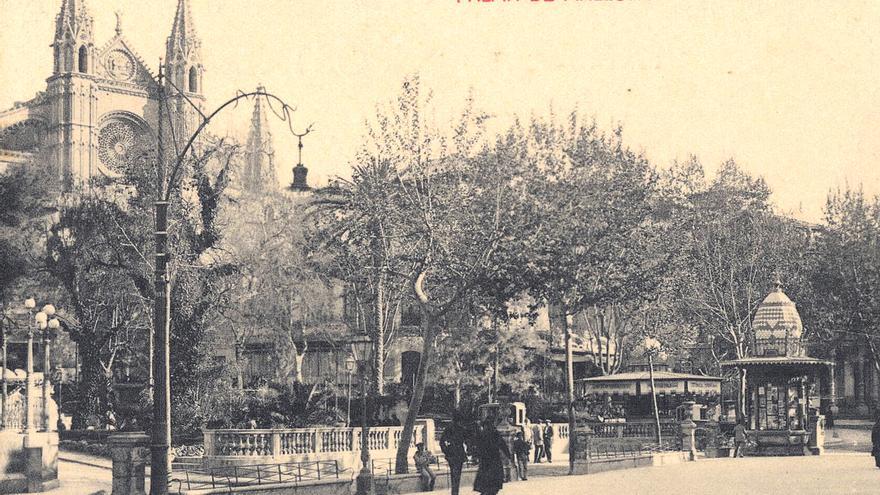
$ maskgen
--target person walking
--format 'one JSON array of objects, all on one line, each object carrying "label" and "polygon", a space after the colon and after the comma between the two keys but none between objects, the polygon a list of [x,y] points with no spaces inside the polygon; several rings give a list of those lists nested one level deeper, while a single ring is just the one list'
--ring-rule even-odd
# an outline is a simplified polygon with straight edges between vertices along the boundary
[{"label": "person walking", "polygon": [[876,418],[877,418],[873,427],[871,436],[872,440],[872,455],[875,459],[875,465],[880,469],[880,410],[876,413]]},{"label": "person walking", "polygon": [[527,480],[527,467],[531,445],[529,442],[525,441],[524,436],[522,432],[518,432],[514,441],[513,446],[517,476],[519,480]]},{"label": "person walking", "polygon": [[543,447],[544,443],[543,436],[543,429],[540,419],[532,425],[532,440],[535,448],[534,457],[534,463],[540,463],[542,459],[543,455]]},{"label": "person walking", "polygon": [[433,491],[436,479],[436,475],[431,468],[431,464],[436,463],[436,458],[431,452],[427,450],[424,443],[420,442],[416,444],[416,452],[413,457],[417,472],[421,475],[421,487],[423,491]]},{"label": "person walking", "polygon": [[495,495],[503,488],[504,476],[504,465],[505,459],[511,459],[511,454],[505,441],[495,427],[494,422],[490,419],[485,419],[476,440],[476,447],[479,466],[473,486],[474,490],[484,495]]},{"label": "person walking", "polygon": [[467,454],[466,443],[468,435],[463,423],[463,418],[460,412],[456,411],[453,415],[452,423],[446,428],[441,436],[440,443],[440,448],[444,455],[449,466],[451,491],[451,495],[459,495],[459,490],[461,479],[462,468],[467,459]]},{"label": "person walking", "polygon": [[525,417],[523,422],[520,426],[520,429],[523,435],[523,439],[531,446],[532,442],[532,425],[528,417]]},{"label": "person walking", "polygon": [[742,420],[736,424],[733,431],[734,435],[734,457],[744,457],[744,449],[747,442],[747,435],[745,426]]},{"label": "person walking", "polygon": [[544,454],[546,457],[548,463],[552,463],[552,448],[554,433],[554,429],[549,419],[546,419],[545,426],[543,432],[543,438]]}]

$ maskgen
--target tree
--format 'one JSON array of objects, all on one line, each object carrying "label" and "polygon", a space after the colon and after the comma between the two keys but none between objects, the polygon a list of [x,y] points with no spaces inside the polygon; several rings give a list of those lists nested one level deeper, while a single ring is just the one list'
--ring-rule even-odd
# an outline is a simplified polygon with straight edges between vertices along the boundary
[{"label": "tree", "polygon": [[[703,340],[710,342],[710,350],[716,360],[744,358],[751,353],[751,325],[754,312],[769,290],[772,273],[776,272],[785,277],[796,299],[805,279],[803,268],[806,264],[806,238],[801,224],[775,214],[769,205],[770,191],[763,179],[750,177],[733,161],[724,162],[711,184],[703,185],[702,167],[695,158],[684,164],[676,164],[664,176],[670,224],[676,227],[674,236],[684,247],[685,258],[678,271],[680,281],[677,290],[681,301],[679,319],[693,321],[701,330]],[[744,414],[744,375],[738,377],[740,384],[738,415]]]},{"label": "tree", "polygon": [[547,343],[538,333],[530,318],[515,311],[512,305],[509,312],[502,320],[483,311],[478,314],[467,311],[455,312],[465,320],[455,327],[441,329],[437,342],[437,359],[433,364],[435,380],[434,384],[451,388],[453,392],[454,408],[461,411],[464,391],[470,391],[473,397],[483,397],[483,392],[493,390],[486,395],[492,398],[499,389],[509,395],[521,397],[540,388],[539,381],[541,371],[539,360],[546,350]]},{"label": "tree", "polygon": [[115,360],[119,354],[136,348],[138,340],[144,345],[149,327],[149,309],[138,288],[138,283],[143,283],[142,260],[138,257],[135,245],[115,223],[120,222],[128,223],[131,219],[107,191],[96,191],[96,193],[62,209],[57,222],[53,224],[47,242],[45,266],[49,274],[59,282],[64,291],[63,307],[67,309],[67,317],[61,319],[63,327],[78,346],[81,364],[79,395],[84,401],[74,412],[74,428],[103,425],[106,411],[110,409],[110,388]]},{"label": "tree", "polygon": [[49,203],[54,195],[42,173],[42,167],[35,163],[11,164],[0,176],[0,304],[6,300],[7,292],[19,278],[33,272],[34,268],[38,267],[41,256],[39,239],[44,232],[44,224],[46,217],[51,211]]},{"label": "tree", "polygon": [[[449,328],[454,319],[450,314],[474,292],[477,285],[493,267],[493,253],[501,241],[512,234],[519,219],[508,215],[514,194],[515,163],[503,162],[488,145],[481,144],[484,115],[467,106],[448,138],[428,123],[426,116],[427,103],[416,75],[404,81],[401,93],[391,107],[380,110],[374,125],[369,128],[367,141],[356,157],[352,181],[346,186],[347,191],[328,191],[339,199],[324,201],[332,213],[326,216],[329,235],[362,250],[362,259],[370,260],[364,271],[375,281],[375,292],[382,296],[389,280],[406,283],[421,314],[422,353],[397,456],[396,471],[406,473],[408,447],[424,395],[428,368],[435,353],[435,340],[440,328]],[[383,328],[384,311],[374,311],[375,328]],[[353,198],[363,198],[360,202],[346,199],[346,195]]]},{"label": "tree", "polygon": [[233,260],[238,270],[235,275],[227,278],[218,310],[222,317],[222,324],[234,337],[238,387],[242,387],[243,349],[249,340],[257,336],[275,343],[276,382],[288,387],[304,383],[302,364],[311,339],[323,339],[332,342],[348,329],[338,323],[343,311],[338,307],[340,282],[327,275],[324,268],[331,261],[326,254],[312,245],[309,232],[313,229],[304,204],[280,194],[266,194],[261,197],[245,196],[229,202],[223,209],[224,239],[221,256]]},{"label": "tree", "polygon": [[[71,318],[61,321],[80,347],[83,366],[81,387],[89,402],[77,419],[80,426],[89,417],[101,417],[108,406],[107,391],[115,357],[122,351],[144,357],[152,343],[148,340],[150,315],[149,302],[153,299],[152,264],[146,257],[146,248],[154,244],[150,229],[155,185],[148,154],[142,154],[117,170],[114,178],[94,181],[91,192],[65,204],[51,230],[47,244],[46,269],[66,290],[65,306],[71,309]],[[186,160],[182,175],[184,179],[174,193],[178,206],[172,210],[171,237],[175,240],[170,265],[174,280],[170,310],[175,316],[171,337],[173,414],[179,434],[201,428],[200,416],[193,414],[202,400],[200,392],[211,375],[206,368],[207,351],[205,334],[210,326],[210,310],[216,301],[222,280],[234,271],[234,267],[209,256],[220,240],[220,233],[215,222],[219,200],[227,184],[228,171],[237,155],[238,146],[223,139],[206,139],[200,148]],[[135,362],[142,375],[147,376],[148,362]]]},{"label": "tree", "polygon": [[[523,247],[531,295],[549,304],[551,328],[565,336],[567,378],[566,383],[568,416],[571,430],[575,430],[572,359],[572,317],[588,308],[631,300],[653,290],[665,266],[663,256],[657,256],[653,245],[663,229],[651,217],[656,178],[646,159],[624,147],[620,129],[609,135],[604,135],[593,125],[583,126],[573,113],[565,125],[535,119],[528,130],[529,151],[536,170],[529,193],[535,205],[536,215],[542,220],[541,227],[529,235]],[[576,446],[570,443],[570,459],[573,464]]]},{"label": "tree", "polygon": [[880,323],[880,274],[880,197],[869,197],[860,189],[839,191],[829,194],[825,209],[825,227],[815,243],[815,264],[810,278],[814,293],[823,295],[813,299],[816,328],[814,338],[825,350],[853,343],[864,348],[875,370],[880,371],[880,355],[878,351],[878,343]]}]

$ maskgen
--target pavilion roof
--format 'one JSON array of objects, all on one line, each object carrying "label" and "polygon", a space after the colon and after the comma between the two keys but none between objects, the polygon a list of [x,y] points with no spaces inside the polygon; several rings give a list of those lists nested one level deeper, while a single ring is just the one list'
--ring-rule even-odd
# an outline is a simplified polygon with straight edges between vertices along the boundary
[{"label": "pavilion roof", "polygon": [[831,361],[817,358],[792,356],[778,356],[774,357],[750,357],[734,360],[722,361],[720,365],[724,367],[743,366],[759,366],[763,365],[772,366],[789,366],[794,365],[817,366],[829,366],[835,364]]},{"label": "pavilion roof", "polygon": [[[609,382],[650,380],[650,373],[647,371],[639,371],[635,372],[630,372],[611,375],[593,377],[577,380],[584,382]],[[722,381],[722,377],[718,377],[659,371],[654,371],[654,380],[694,380],[717,381]]]}]

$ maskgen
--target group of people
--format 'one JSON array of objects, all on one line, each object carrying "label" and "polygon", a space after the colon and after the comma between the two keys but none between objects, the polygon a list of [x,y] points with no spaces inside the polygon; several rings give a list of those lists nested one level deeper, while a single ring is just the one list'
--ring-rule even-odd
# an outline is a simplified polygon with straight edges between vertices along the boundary
[{"label": "group of people", "polygon": [[[459,413],[454,413],[451,425],[444,430],[440,440],[440,446],[450,470],[451,495],[459,495],[462,469],[470,454],[478,460],[478,469],[474,484],[474,490],[485,495],[495,495],[500,491],[505,480],[505,462],[511,460],[512,456],[507,444],[497,429],[493,418],[488,418],[473,428],[466,428],[463,418]],[[425,448],[417,446],[416,467],[422,475],[423,487],[433,489],[435,476],[429,466],[425,467],[425,461],[431,458],[419,455],[419,451]]]},{"label": "group of people", "polygon": [[[507,465],[513,462],[518,480],[526,480],[528,475],[527,471],[531,450],[534,446],[534,462],[539,463],[544,459],[551,463],[552,457],[552,447],[555,431],[549,420],[532,423],[527,419],[516,434],[510,447],[496,428],[496,424],[493,418],[487,418],[480,423],[469,427],[464,424],[463,417],[458,413],[454,413],[452,422],[444,431],[440,440],[440,446],[449,466],[451,490],[452,495],[458,495],[460,487],[462,470],[470,455],[478,461],[478,469],[474,484],[474,490],[484,495],[496,495],[501,489],[504,482],[510,480]],[[427,491],[433,490],[436,478],[432,465],[436,463],[436,458],[425,448],[424,444],[419,443],[414,458],[417,471],[421,475],[422,487]]]}]

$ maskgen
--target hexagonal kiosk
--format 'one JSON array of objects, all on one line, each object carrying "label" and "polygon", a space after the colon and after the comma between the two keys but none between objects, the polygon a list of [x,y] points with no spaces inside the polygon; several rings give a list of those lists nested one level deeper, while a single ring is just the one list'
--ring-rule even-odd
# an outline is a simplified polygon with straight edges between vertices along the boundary
[{"label": "hexagonal kiosk", "polygon": [[[805,455],[822,453],[824,442],[824,417],[819,412],[823,406],[834,408],[833,362],[807,356],[802,339],[803,325],[795,305],[782,290],[782,284],[777,280],[774,288],[758,307],[752,325],[751,355],[741,359],[721,362],[722,366],[735,368],[746,377],[746,405],[749,433],[755,444],[754,455]],[[828,404],[819,405],[823,389],[830,400]]]}]

